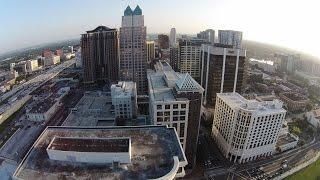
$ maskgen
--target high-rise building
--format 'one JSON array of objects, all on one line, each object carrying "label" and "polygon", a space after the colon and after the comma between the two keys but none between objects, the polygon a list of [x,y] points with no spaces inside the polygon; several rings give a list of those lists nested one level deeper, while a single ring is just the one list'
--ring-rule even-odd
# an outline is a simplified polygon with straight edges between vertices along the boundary
[{"label": "high-rise building", "polygon": [[202,45],[201,70],[201,86],[205,88],[204,97],[204,104],[210,106],[214,106],[216,101],[216,93],[231,92],[240,92],[242,87],[244,76],[245,70],[245,66],[246,50],[240,49],[222,47],[207,45]]},{"label": "high-rise building", "polygon": [[118,80],[118,63],[119,59],[118,52],[118,34],[116,29],[111,29],[104,26],[100,26],[95,29],[90,31],[85,34],[81,34],[81,56],[83,63],[83,71],[84,71],[83,75],[84,83],[94,83],[99,81],[108,82],[114,82]]},{"label": "high-rise building", "polygon": [[181,39],[179,42],[179,60],[178,62],[179,72],[184,73],[188,73],[198,82],[200,82],[201,72],[201,45],[207,42],[201,39]]},{"label": "high-rise building", "polygon": [[170,43],[170,47],[175,47],[176,45],[176,29],[174,28],[172,28],[170,32],[170,36],[169,39]]},{"label": "high-rise building", "polygon": [[[297,67],[300,63],[300,57],[299,55],[289,54],[276,54],[276,57],[280,59],[280,70],[283,72],[287,72],[285,73],[291,74],[295,72],[295,70],[299,67]],[[301,69],[300,67],[299,69]]]},{"label": "high-rise building", "polygon": [[170,64],[174,71],[179,72],[180,72],[180,66],[179,51],[179,46],[172,47],[171,45],[170,49],[170,53],[169,57],[170,61]]},{"label": "high-rise building", "polygon": [[215,31],[211,29],[207,29],[207,30],[199,32],[197,35],[197,38],[202,39],[211,44],[214,45],[215,41]]},{"label": "high-rise building", "polygon": [[168,49],[169,47],[169,39],[168,35],[163,34],[159,34],[158,37],[158,44],[160,49]]},{"label": "high-rise building", "polygon": [[272,101],[259,102],[255,100],[248,100],[237,93],[218,93],[217,96],[213,123],[212,134],[222,154],[232,162],[243,163],[250,161],[255,160],[259,157],[272,155],[276,149],[276,145],[280,130],[281,129],[286,112],[282,107],[283,103],[277,99]]},{"label": "high-rise building", "polygon": [[155,60],[155,45],[154,41],[147,41],[147,61],[149,62],[153,60],[154,58]]},{"label": "high-rise building", "polygon": [[123,81],[131,81],[136,82],[138,95],[147,94],[147,55],[146,32],[146,28],[144,25],[144,16],[142,15],[142,11],[138,5],[133,11],[129,5],[124,12],[124,16],[122,16],[122,24],[120,30],[120,79]]},{"label": "high-rise building", "polygon": [[118,84],[113,84],[111,87],[111,91],[112,105],[114,106],[115,114],[116,118],[122,118],[126,119],[130,118],[130,119],[136,116],[137,110],[137,100],[136,83],[132,82],[119,81]]},{"label": "high-rise building", "polygon": [[218,33],[219,44],[230,46],[231,46],[235,48],[241,48],[242,46],[242,32],[238,31],[230,30],[219,30]]},{"label": "high-rise building", "polygon": [[177,131],[182,146],[185,151],[190,167],[191,166],[195,165],[195,158],[197,150],[198,134],[200,123],[200,113],[201,109],[203,88],[187,73],[181,74],[174,71],[168,63],[164,61],[156,62],[155,71],[148,71],[149,95],[149,114],[152,123],[156,125],[167,125],[170,127],[175,127]]}]

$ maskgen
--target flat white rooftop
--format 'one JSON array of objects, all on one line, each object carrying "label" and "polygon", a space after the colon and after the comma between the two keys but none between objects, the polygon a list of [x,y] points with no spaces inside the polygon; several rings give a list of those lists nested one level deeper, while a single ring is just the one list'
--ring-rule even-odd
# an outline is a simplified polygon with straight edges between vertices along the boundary
[{"label": "flat white rooftop", "polygon": [[236,93],[217,93],[217,97],[221,98],[221,99],[231,107],[238,108],[248,111],[252,111],[259,112],[259,114],[268,113],[278,113],[279,111],[283,112],[287,112],[282,108],[283,102],[277,99],[276,99],[272,101],[264,101],[260,102],[254,99],[255,100],[250,100],[246,99],[242,96],[239,94],[235,92]]}]

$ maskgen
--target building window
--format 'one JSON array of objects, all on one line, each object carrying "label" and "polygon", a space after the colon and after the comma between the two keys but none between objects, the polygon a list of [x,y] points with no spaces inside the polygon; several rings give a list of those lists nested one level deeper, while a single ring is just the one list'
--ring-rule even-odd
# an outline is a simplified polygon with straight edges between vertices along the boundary
[{"label": "building window", "polygon": [[173,121],[178,121],[178,117],[173,117]]},{"label": "building window", "polygon": [[170,109],[170,105],[165,105],[165,109]]},{"label": "building window", "polygon": [[180,116],[180,120],[183,121],[185,120],[185,116]]},{"label": "building window", "polygon": [[180,130],[179,135],[180,137],[184,137],[184,132],[185,124],[184,123],[180,123]]},{"label": "building window", "polygon": [[174,104],[173,107],[173,109],[178,109],[178,104]]},{"label": "building window", "polygon": [[176,130],[177,132],[177,123],[173,123],[173,126]]},{"label": "building window", "polygon": [[180,113],[177,111],[173,111],[173,115],[178,115]]},{"label": "building window", "polygon": [[157,105],[157,109],[160,110],[158,109],[162,109],[162,105]]},{"label": "building window", "polygon": [[186,104],[181,104],[181,108],[186,108]]},{"label": "building window", "polygon": [[158,117],[157,120],[157,122],[163,122],[163,118],[162,117]]},{"label": "building window", "polygon": [[162,116],[163,114],[163,112],[157,112],[157,116]]},{"label": "building window", "polygon": [[170,111],[165,111],[164,114],[166,116],[170,116]]},{"label": "building window", "polygon": [[185,115],[186,114],[185,111],[180,111],[180,115]]}]

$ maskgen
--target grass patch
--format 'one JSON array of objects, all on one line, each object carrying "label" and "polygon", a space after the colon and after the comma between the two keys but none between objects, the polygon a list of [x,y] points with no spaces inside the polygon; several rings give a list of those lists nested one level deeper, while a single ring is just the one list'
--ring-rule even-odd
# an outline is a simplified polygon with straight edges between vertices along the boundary
[{"label": "grass patch", "polygon": [[310,165],[298,172],[292,175],[284,179],[286,180],[299,180],[303,179],[308,180],[319,180],[320,178],[320,160],[319,158],[316,162]]}]

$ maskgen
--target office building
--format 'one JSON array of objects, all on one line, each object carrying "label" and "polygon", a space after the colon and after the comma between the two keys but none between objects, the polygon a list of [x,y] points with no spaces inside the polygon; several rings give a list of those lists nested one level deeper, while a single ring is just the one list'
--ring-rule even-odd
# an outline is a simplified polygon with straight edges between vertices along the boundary
[{"label": "office building", "polygon": [[199,32],[197,35],[197,38],[202,39],[211,44],[212,45],[214,45],[215,41],[215,31],[211,29],[207,29],[207,30]]},{"label": "office building", "polygon": [[169,39],[168,35],[163,34],[159,34],[158,37],[158,44],[160,49],[168,49],[169,47]]},{"label": "office building", "polygon": [[155,59],[155,45],[154,41],[147,41],[147,61],[150,62]]},{"label": "office building", "polygon": [[63,178],[68,179],[165,179],[170,180],[185,176],[184,168],[188,163],[185,156],[178,139],[176,131],[172,128],[164,126],[116,127],[74,127],[52,126],[46,128],[32,146],[27,154],[16,170],[13,175],[13,179],[25,180],[26,179],[59,179]]},{"label": "office building", "polygon": [[90,84],[100,81],[109,83],[118,81],[118,73],[119,73],[118,69],[119,63],[118,65],[119,60],[118,49],[118,33],[116,29],[111,29],[107,27],[103,26],[99,26],[93,30],[89,31],[85,34],[81,34],[81,55],[83,67],[83,80],[85,84]]},{"label": "office building", "polygon": [[203,89],[188,73],[182,74],[175,72],[168,63],[164,61],[156,62],[155,71],[150,70],[148,73],[149,93],[149,113],[151,122],[155,125],[167,125],[170,127],[175,127],[179,136],[180,141],[183,148],[185,150],[186,156],[191,167],[195,164],[197,148],[199,125],[200,127],[200,115]]},{"label": "office building", "polygon": [[175,28],[171,28],[169,40],[170,45],[169,43],[170,48],[171,47],[175,47],[176,45],[176,29]]},{"label": "office building", "polygon": [[134,11],[128,6],[124,12],[124,16],[122,16],[122,24],[120,30],[120,80],[125,81],[131,81],[136,82],[137,87],[137,91],[139,95],[147,94],[147,55],[146,32],[146,28],[144,25],[144,16],[142,15],[142,11],[138,5]]},{"label": "office building", "polygon": [[201,72],[201,45],[206,43],[204,40],[200,39],[181,39],[179,42],[179,50],[178,48],[179,54],[178,56],[179,58],[178,62],[179,72],[184,73],[188,73],[198,82],[200,82]]},{"label": "office building", "polygon": [[115,116],[117,118],[122,118],[126,119],[134,117],[137,115],[137,100],[136,83],[132,82],[119,81],[118,84],[113,84],[111,87],[111,92],[112,104],[114,108]]},{"label": "office building", "polygon": [[174,71],[179,72],[180,72],[180,65],[179,50],[179,46],[174,46],[176,47],[170,47],[170,54],[169,56],[170,64]]},{"label": "office building", "polygon": [[230,30],[219,30],[218,33],[219,44],[230,46],[232,46],[234,48],[241,48],[242,46],[242,32],[238,31]]},{"label": "office building", "polygon": [[275,151],[277,142],[286,112],[282,107],[283,103],[278,100],[259,102],[255,100],[248,100],[237,93],[219,93],[217,94],[212,133],[213,137],[224,156],[232,162],[243,163],[255,160],[260,157],[272,155]]},{"label": "office building", "polygon": [[207,45],[202,45],[202,54],[201,61],[202,59],[201,68],[202,69],[201,76],[201,86],[205,88],[204,97],[204,103],[208,106],[214,106],[216,101],[216,93],[231,92],[241,92],[244,76],[245,70],[245,66],[246,50],[222,47]]}]

